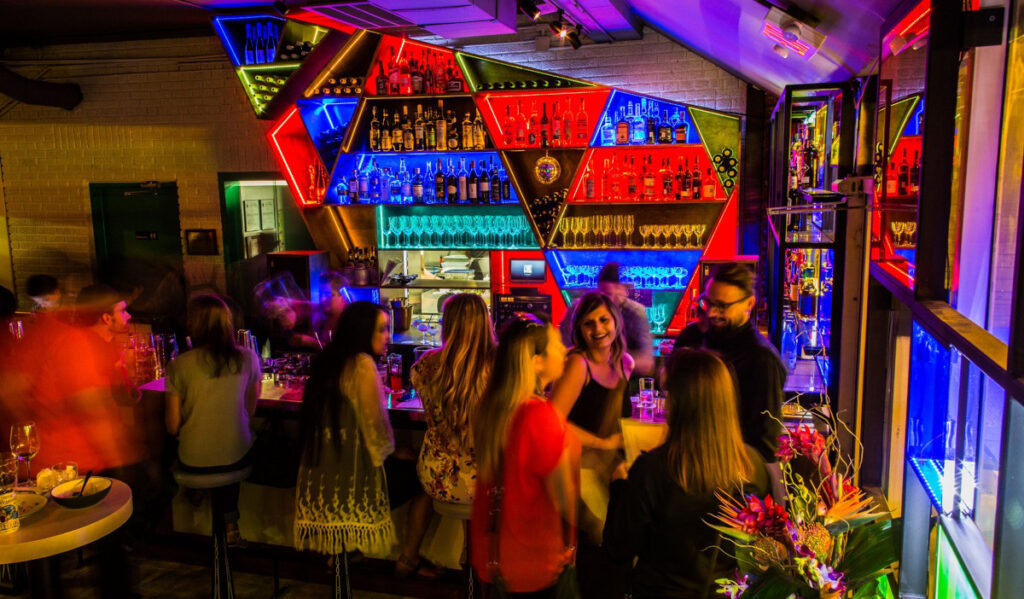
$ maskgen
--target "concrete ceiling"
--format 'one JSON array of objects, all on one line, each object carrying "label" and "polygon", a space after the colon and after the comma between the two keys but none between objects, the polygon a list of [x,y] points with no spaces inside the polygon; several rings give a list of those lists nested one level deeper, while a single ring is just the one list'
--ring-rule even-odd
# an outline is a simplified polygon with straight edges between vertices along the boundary
[{"label": "concrete ceiling", "polygon": [[[773,52],[773,42],[761,34],[762,23],[770,7],[767,0],[622,0],[618,5],[649,26],[766,90],[779,93],[786,84],[844,80],[866,72],[876,58],[881,24],[900,0],[797,0],[796,6],[773,0],[779,8],[818,19],[816,29],[828,37],[820,50],[808,60],[792,54],[786,59]],[[0,47],[39,46],[64,43],[211,34],[210,19],[212,10],[242,10],[257,3],[269,9],[267,0],[0,0]],[[608,0],[551,0],[556,4],[565,3],[586,11],[589,4],[597,15]],[[303,0],[286,0],[289,8],[311,3]],[[436,5],[436,0],[422,0],[425,5]]]}]

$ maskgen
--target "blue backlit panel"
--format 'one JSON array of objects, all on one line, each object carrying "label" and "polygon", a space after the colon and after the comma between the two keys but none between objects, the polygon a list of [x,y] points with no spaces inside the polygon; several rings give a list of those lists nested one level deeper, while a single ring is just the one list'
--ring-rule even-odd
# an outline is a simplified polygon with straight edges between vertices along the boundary
[{"label": "blue backlit panel", "polygon": [[358,104],[358,98],[318,98],[316,99],[303,99],[296,102],[302,120],[326,169],[331,171],[339,153],[349,123]]},{"label": "blue backlit panel", "polygon": [[674,251],[640,250],[550,250],[546,252],[556,280],[562,289],[589,289],[596,288],[597,275],[607,262],[616,262],[620,263],[620,280],[639,289],[662,290],[681,290],[687,287],[702,254],[701,250],[678,250]]},{"label": "blue backlit panel", "polygon": [[953,486],[945,487],[946,460],[954,459],[956,426],[956,414],[950,410],[951,388],[958,392],[959,385],[951,381],[951,350],[933,338],[925,329],[915,322],[913,326],[909,391],[908,396],[907,457],[938,509],[944,509],[943,500],[944,490],[952,494]]},{"label": "blue backlit panel", "polygon": [[463,205],[443,206],[377,206],[378,247],[388,249],[539,249],[535,236],[520,206],[512,205],[468,206]]},{"label": "blue backlit panel", "polygon": [[277,54],[277,49],[282,30],[287,20],[267,15],[245,15],[243,16],[218,16],[213,19],[214,27],[235,67],[269,63],[274,62]]},{"label": "blue backlit panel", "polygon": [[[646,135],[646,124],[649,119],[654,119],[655,130],[660,125],[668,126],[673,133],[672,142],[657,145],[668,145],[676,143],[675,132],[677,127],[683,128],[684,132],[678,143],[695,144],[701,141],[689,111],[686,105],[614,89],[610,95],[601,118],[597,126],[590,144],[595,147],[610,147],[618,145],[651,145]],[[624,121],[628,126],[629,143],[621,144],[621,138],[617,138],[617,128],[620,121]]]}]

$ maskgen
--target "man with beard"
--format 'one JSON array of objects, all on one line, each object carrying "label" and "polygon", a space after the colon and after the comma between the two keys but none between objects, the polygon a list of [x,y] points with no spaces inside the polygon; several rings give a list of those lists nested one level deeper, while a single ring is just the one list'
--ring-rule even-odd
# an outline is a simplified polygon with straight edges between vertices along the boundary
[{"label": "man with beard", "polygon": [[776,349],[755,327],[750,317],[755,302],[753,273],[743,265],[733,262],[723,264],[716,270],[698,301],[698,307],[707,316],[700,321],[688,325],[676,339],[675,348],[685,347],[710,349],[718,352],[732,368],[736,376],[738,389],[740,426],[744,442],[758,450],[770,465],[776,461],[777,438],[781,431],[780,425],[784,383],[787,372]]}]

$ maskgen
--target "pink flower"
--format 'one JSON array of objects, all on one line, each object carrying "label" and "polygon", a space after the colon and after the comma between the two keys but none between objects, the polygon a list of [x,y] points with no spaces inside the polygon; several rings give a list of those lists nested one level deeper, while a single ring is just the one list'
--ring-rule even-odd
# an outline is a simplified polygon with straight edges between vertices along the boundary
[{"label": "pink flower", "polygon": [[748,534],[761,534],[776,537],[784,537],[787,533],[788,515],[784,507],[775,503],[771,495],[766,496],[763,501],[755,496],[751,495],[746,497],[746,504],[739,512],[735,518],[741,526],[742,531]]},{"label": "pink flower", "polygon": [[825,440],[823,436],[806,425],[801,425],[794,431],[790,431],[786,434],[778,437],[779,445],[775,455],[783,462],[788,462],[798,455],[803,455],[817,461],[825,449]]}]

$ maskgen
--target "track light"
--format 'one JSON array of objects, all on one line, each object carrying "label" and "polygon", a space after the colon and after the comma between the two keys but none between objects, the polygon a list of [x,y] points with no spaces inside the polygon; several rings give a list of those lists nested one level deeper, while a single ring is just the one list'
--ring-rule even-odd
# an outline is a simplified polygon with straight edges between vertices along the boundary
[{"label": "track light", "polygon": [[566,39],[574,50],[578,49],[582,44],[581,38],[582,30],[582,25],[577,24],[574,30],[569,32],[566,36]]},{"label": "track light", "polygon": [[533,0],[520,0],[518,4],[519,10],[533,21],[535,22],[540,18],[541,14],[540,10],[537,5]]},{"label": "track light", "polygon": [[564,39],[567,34],[566,26],[563,20],[563,11],[560,9],[557,14],[556,19],[549,24],[549,28],[552,33]]},{"label": "track light", "polygon": [[798,23],[792,22],[782,28],[783,38],[790,42],[794,42],[800,39],[801,29]]}]

